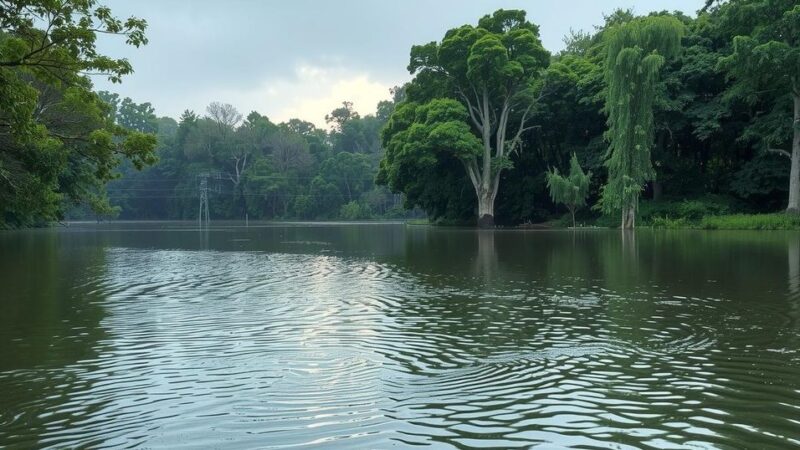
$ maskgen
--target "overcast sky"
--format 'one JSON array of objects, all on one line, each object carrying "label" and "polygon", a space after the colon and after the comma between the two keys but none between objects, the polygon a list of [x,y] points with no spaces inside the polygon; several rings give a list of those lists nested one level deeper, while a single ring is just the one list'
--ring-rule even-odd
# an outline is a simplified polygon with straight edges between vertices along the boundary
[{"label": "overcast sky", "polygon": [[406,69],[410,46],[441,39],[447,29],[467,23],[476,24],[479,17],[500,8],[527,10],[529,19],[539,25],[544,46],[553,53],[563,48],[562,38],[571,30],[589,30],[602,23],[603,15],[617,8],[631,8],[640,15],[653,10],[680,10],[693,15],[705,0],[404,0],[396,2],[377,0],[224,0],[101,0],[122,18],[133,15],[147,19],[149,44],[138,49],[125,46],[121,39],[104,38],[100,44],[101,50],[115,57],[127,57],[136,71],[117,86],[96,78],[96,88],[114,91],[139,103],[152,102],[158,114],[177,118],[186,108],[202,113],[211,101],[230,102],[245,115],[255,109],[277,123],[296,116],[324,127],[324,116],[344,100],[352,101],[356,110],[363,114],[374,113],[377,102],[389,97],[389,89],[411,79]]}]

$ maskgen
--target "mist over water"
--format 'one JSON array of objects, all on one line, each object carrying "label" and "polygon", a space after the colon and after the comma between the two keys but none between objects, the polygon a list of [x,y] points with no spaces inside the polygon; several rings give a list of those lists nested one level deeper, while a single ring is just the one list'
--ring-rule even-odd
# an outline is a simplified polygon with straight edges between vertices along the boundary
[{"label": "mist over water", "polygon": [[10,448],[95,446],[278,448],[307,445],[331,448],[382,448],[429,443],[441,448],[559,446],[784,448],[800,445],[800,241],[798,233],[667,231],[486,231],[380,224],[218,225],[205,232],[181,223],[116,224],[0,233],[0,445]]}]

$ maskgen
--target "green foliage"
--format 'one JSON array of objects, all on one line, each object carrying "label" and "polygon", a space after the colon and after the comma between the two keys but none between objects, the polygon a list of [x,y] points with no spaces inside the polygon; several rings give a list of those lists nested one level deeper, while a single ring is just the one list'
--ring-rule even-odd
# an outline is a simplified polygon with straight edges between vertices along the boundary
[{"label": "green foliage", "polygon": [[[375,115],[358,115],[349,101],[328,113],[329,130],[298,118],[277,124],[255,111],[243,117],[232,105],[213,103],[205,113],[185,112],[178,121],[157,117],[151,106],[105,92],[94,95],[82,72],[89,70],[118,78],[130,68],[124,60],[102,60],[81,19],[88,12],[94,27],[131,37],[131,44],[143,44],[144,21],[113,21],[91,1],[25,2],[36,15],[47,9],[63,21],[52,28],[65,36],[45,33],[42,23],[13,17],[24,2],[0,0],[0,63],[0,96],[0,221],[5,226],[29,225],[62,217],[67,205],[79,204],[92,218],[118,211],[121,218],[195,219],[197,211],[197,173],[217,173],[211,198],[211,218],[336,219],[344,217],[404,217],[424,211],[433,223],[473,224],[477,215],[493,214],[504,225],[554,220],[570,190],[563,170],[575,160],[591,178],[581,188],[583,202],[603,207],[580,212],[580,221],[601,226],[619,222],[619,209],[629,208],[642,223],[663,227],[699,226],[704,217],[743,212],[773,212],[787,203],[790,169],[786,155],[792,148],[792,103],[797,76],[798,6],[794,0],[736,0],[714,3],[695,17],[661,11],[641,18],[625,10],[613,11],[595,31],[567,36],[565,50],[551,57],[540,44],[538,26],[527,21],[524,11],[498,10],[473,24],[450,29],[439,41],[413,47],[409,64],[414,80],[391,91],[393,98],[379,104]],[[6,58],[42,47],[53,44],[26,59],[24,65]],[[58,69],[41,66],[48,58],[63,64]]]},{"label": "green foliage", "polygon": [[[147,133],[150,129],[128,129],[116,123],[115,110],[91,90],[91,83],[86,73],[106,74],[115,83],[132,70],[128,60],[111,58],[98,52],[96,45],[97,34],[120,35],[132,46],[146,44],[144,20],[133,17],[123,21],[114,17],[108,8],[96,5],[93,0],[42,1],[1,0],[0,5],[0,228],[36,225],[62,219],[68,205],[88,204],[97,215],[110,215],[116,212],[105,195],[105,184],[116,176],[116,170],[122,159],[139,168],[155,163],[155,136]],[[130,103],[124,103],[120,110],[122,114],[132,114]]]},{"label": "green foliage", "polygon": [[334,129],[341,131],[344,125],[352,119],[358,119],[359,117],[358,113],[353,110],[353,103],[348,101],[343,101],[341,107],[335,109],[324,117],[327,123],[331,124]]},{"label": "green foliage", "polygon": [[569,210],[572,216],[574,228],[575,224],[574,214],[576,209],[585,205],[586,199],[588,194],[591,177],[591,172],[587,174],[582,170],[575,154],[573,154],[570,163],[570,171],[568,176],[561,176],[557,169],[547,173],[547,184],[551,197],[554,202],[564,204]]},{"label": "green foliage", "polygon": [[650,151],[653,141],[653,100],[655,96],[655,85],[660,71],[667,59],[675,57],[680,50],[683,26],[679,21],[671,17],[654,16],[636,19],[613,28],[606,34],[607,53],[605,79],[608,86],[606,100],[606,111],[608,115],[608,127],[607,138],[610,144],[607,154],[608,182],[603,188],[602,207],[605,212],[635,210],[645,182],[653,179],[654,173],[651,162]]},{"label": "green foliage", "polygon": [[[209,189],[211,217],[231,219],[290,219],[313,220],[383,217],[403,218],[409,214],[402,209],[400,199],[386,189],[375,185],[374,178],[381,153],[378,130],[385,124],[372,115],[359,116],[353,112],[330,132],[318,129],[311,123],[296,118],[277,125],[258,112],[250,112],[245,119],[231,104],[211,103],[204,117],[187,110],[178,123],[167,119],[157,119],[159,140],[159,164],[140,173],[133,171],[133,165],[123,167],[123,177],[109,185],[109,198],[122,208],[119,217],[127,219],[196,219],[199,173],[211,174]],[[394,108],[394,104],[383,103],[383,109]],[[133,110],[142,111],[146,109],[137,105]]]},{"label": "green foliage", "polygon": [[[493,222],[495,198],[498,194],[500,175],[514,167],[510,156],[519,150],[536,94],[541,91],[541,72],[549,63],[549,54],[541,45],[537,26],[527,21],[525,11],[499,10],[480,19],[477,27],[466,25],[447,31],[441,41],[412,47],[408,70],[416,76],[406,89],[407,101],[393,113],[383,134],[383,143],[387,150],[377,180],[395,191],[405,193],[409,205],[419,206],[431,215],[449,214],[450,208],[441,209],[442,204],[453,204],[449,199],[437,198],[449,194],[450,189],[442,190],[436,181],[423,178],[448,173],[447,178],[458,179],[457,185],[471,184],[477,202],[480,221]],[[463,216],[469,213],[461,210],[455,215]]]},{"label": "green foliage", "polygon": [[789,168],[785,161],[779,156],[762,153],[751,160],[743,164],[740,170],[734,173],[730,185],[731,191],[742,199],[749,200],[756,204],[773,210],[778,209],[782,206],[779,202],[784,201],[788,187],[785,181],[789,176]]},{"label": "green foliage", "polygon": [[341,206],[340,217],[346,220],[352,220],[365,219],[370,217],[366,209],[362,207],[359,203],[355,201],[351,201]]},{"label": "green foliage", "polygon": [[743,214],[720,216],[708,216],[703,218],[700,224],[700,228],[718,230],[800,230],[800,217],[783,213],[776,213],[774,214],[761,214],[753,215]]},{"label": "green foliage", "polygon": [[696,221],[707,215],[722,215],[727,214],[732,210],[729,203],[711,201],[700,199],[695,200],[684,200],[679,203],[676,209],[677,216],[690,221]]},{"label": "green foliage", "polygon": [[690,227],[690,221],[683,217],[676,218],[664,217],[653,217],[650,223],[651,228],[668,229],[682,229]]},{"label": "green foliage", "polygon": [[[761,149],[773,149],[794,159],[800,158],[800,5],[794,0],[742,0],[725,3],[719,7],[720,26],[732,36],[732,51],[719,60],[719,66],[733,81],[725,94],[729,102],[739,101],[757,111],[742,134],[742,139]],[[788,211],[800,212],[800,166],[793,164],[790,176]],[[735,189],[748,191],[747,186],[739,185]]]},{"label": "green foliage", "polygon": [[[405,193],[407,207],[420,206],[434,219],[443,215],[451,215],[453,206],[452,199],[453,188],[472,189],[464,183],[461,157],[466,158],[481,151],[480,141],[473,135],[465,121],[468,115],[465,107],[453,99],[435,99],[423,105],[412,102],[402,102],[391,116],[382,134],[385,151],[376,179],[377,183],[387,185],[392,191]],[[460,179],[457,183],[453,184],[454,179]]]},{"label": "green foliage", "polygon": [[693,199],[650,201],[642,201],[638,212],[639,218],[643,223],[653,225],[656,220],[667,218],[675,220],[682,220],[690,223],[697,224],[704,216],[729,214],[736,210],[736,206],[730,198],[721,196],[709,195]]}]

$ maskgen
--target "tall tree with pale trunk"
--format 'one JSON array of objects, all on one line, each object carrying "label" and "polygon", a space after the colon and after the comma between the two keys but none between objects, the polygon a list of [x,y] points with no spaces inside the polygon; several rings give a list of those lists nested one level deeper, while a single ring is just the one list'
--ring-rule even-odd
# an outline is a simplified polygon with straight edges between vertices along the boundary
[{"label": "tall tree with pale trunk", "polygon": [[[770,112],[758,114],[753,120],[753,125],[761,129],[772,128],[772,133],[760,133],[761,140],[758,144],[770,151],[786,156],[790,161],[789,197],[786,212],[792,214],[800,214],[800,4],[795,0],[737,0],[721,5],[722,24],[733,36],[733,54],[721,59],[720,67],[725,69],[734,82],[729,91],[729,95],[743,98],[751,103],[764,98],[774,98],[779,107]],[[786,148],[789,134],[791,138],[790,150]],[[791,105],[791,112],[786,113],[787,105]]]},{"label": "tall tree with pale trunk", "polygon": [[[408,102],[422,103],[419,110],[431,114],[408,121],[409,108],[398,108],[384,135],[387,152],[400,152],[405,143],[418,148],[420,144],[428,145],[430,151],[450,151],[460,162],[468,175],[477,199],[478,226],[494,227],[494,207],[502,172],[513,167],[510,156],[521,148],[523,133],[530,129],[531,110],[541,86],[541,74],[549,62],[549,53],[541,46],[538,27],[526,20],[525,11],[499,10],[480,19],[478,26],[465,25],[448,31],[442,41],[412,47],[409,71],[417,76],[411,84]],[[386,182],[401,191],[403,184],[390,176],[404,171],[389,166],[404,160],[388,153],[383,164]],[[415,123],[419,128],[414,132],[406,132],[401,122],[413,128]],[[463,106],[463,116],[461,109],[449,102],[454,100]],[[419,98],[422,91],[428,93],[423,100]],[[424,107],[427,102],[434,103],[430,108]],[[422,128],[428,129],[429,134],[421,133]],[[446,113],[437,117],[436,111]]]}]

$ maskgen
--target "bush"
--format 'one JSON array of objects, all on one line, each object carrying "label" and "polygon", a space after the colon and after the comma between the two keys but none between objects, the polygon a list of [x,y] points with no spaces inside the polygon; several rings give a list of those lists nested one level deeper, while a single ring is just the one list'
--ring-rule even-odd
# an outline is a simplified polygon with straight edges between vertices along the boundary
[{"label": "bush", "polygon": [[645,224],[652,224],[655,219],[672,218],[678,219],[682,218],[690,222],[698,223],[705,216],[730,214],[735,211],[734,201],[728,197],[717,195],[707,195],[691,200],[664,200],[656,202],[652,201],[645,201],[641,203],[639,211],[639,216],[638,220]]},{"label": "bush", "polygon": [[707,229],[732,230],[795,230],[800,229],[800,216],[792,215],[788,215],[784,213],[749,215],[746,214],[707,216],[703,218],[700,224],[700,228]]},{"label": "bush", "polygon": [[679,203],[677,209],[677,216],[692,221],[700,221],[704,216],[729,214],[731,211],[729,203],[713,200],[705,198],[694,200],[685,200]]},{"label": "bush", "polygon": [[310,196],[306,195],[300,195],[295,198],[293,206],[294,211],[296,216],[302,219],[307,219],[311,216],[313,208],[313,202]]},{"label": "bush", "polygon": [[361,219],[368,218],[369,214],[368,213],[367,208],[362,207],[357,201],[352,201],[341,206],[340,211],[340,217],[345,220],[356,220]]}]

